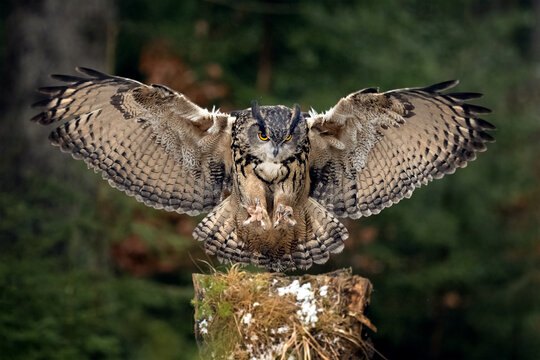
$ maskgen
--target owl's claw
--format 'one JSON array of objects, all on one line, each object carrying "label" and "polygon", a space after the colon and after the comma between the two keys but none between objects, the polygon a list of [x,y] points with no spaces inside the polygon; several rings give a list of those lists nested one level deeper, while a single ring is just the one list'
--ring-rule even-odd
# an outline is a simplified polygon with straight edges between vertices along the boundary
[{"label": "owl's claw", "polygon": [[279,204],[277,208],[275,213],[275,217],[276,219],[274,224],[274,228],[278,227],[280,224],[285,223],[292,227],[296,225],[296,221],[292,218],[293,210],[290,206],[285,206],[281,204]]},{"label": "owl's claw", "polygon": [[260,205],[260,201],[257,197],[255,198],[254,199],[254,205],[249,206],[243,205],[244,207],[247,211],[250,216],[247,220],[242,223],[244,227],[252,223],[260,222],[261,226],[265,231],[266,229],[266,225],[264,219],[266,214],[266,210]]}]

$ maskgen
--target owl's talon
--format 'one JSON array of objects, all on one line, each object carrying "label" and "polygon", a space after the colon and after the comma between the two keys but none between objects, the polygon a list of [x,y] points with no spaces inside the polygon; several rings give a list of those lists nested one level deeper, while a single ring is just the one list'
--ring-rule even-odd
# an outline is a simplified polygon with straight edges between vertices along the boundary
[{"label": "owl's talon", "polygon": [[281,204],[279,204],[276,209],[275,216],[276,219],[274,223],[274,228],[278,227],[281,224],[286,223],[291,227],[295,226],[296,225],[296,221],[292,218],[293,210],[290,206],[285,206]]},{"label": "owl's talon", "polygon": [[266,210],[261,206],[259,198],[255,197],[253,201],[254,205],[246,206],[248,205],[242,205],[246,210],[250,216],[250,217],[242,223],[244,227],[249,225],[253,223],[260,222],[261,227],[266,231],[266,225],[264,219],[266,214]]}]

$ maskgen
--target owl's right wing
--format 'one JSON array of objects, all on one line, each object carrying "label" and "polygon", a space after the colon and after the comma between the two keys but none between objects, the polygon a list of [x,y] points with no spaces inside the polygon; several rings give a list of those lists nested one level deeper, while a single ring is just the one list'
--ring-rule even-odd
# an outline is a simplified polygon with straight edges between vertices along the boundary
[{"label": "owl's right wing", "polygon": [[401,89],[380,93],[375,89],[365,89],[342,98],[334,107],[324,114],[311,113],[308,119],[312,148],[310,156],[310,195],[337,216],[355,218],[375,214],[406,197],[410,197],[414,189],[432,180],[454,172],[457,167],[465,167],[468,161],[474,160],[476,153],[486,149],[485,143],[494,140],[485,130],[495,129],[493,125],[477,117],[477,114],[488,113],[488,109],[463,102],[482,95],[475,93],[457,93],[443,94],[443,91],[456,85],[458,81],[450,81],[423,88]]},{"label": "owl's right wing", "polygon": [[183,95],[163,86],[157,85],[149,86],[130,79],[107,75],[87,68],[76,68],[84,77],[53,75],[53,78],[67,83],[67,85],[41,88],[40,91],[49,97],[33,105],[46,108],[31,120],[46,125],[56,122],[64,122],[50,134],[50,140],[64,151],[72,154],[74,158],[83,160],[102,175],[110,184],[149,206],[160,209],[193,215],[209,211],[222,200],[223,192],[231,188],[230,167],[231,122],[235,119],[217,111],[210,112],[193,103]]}]

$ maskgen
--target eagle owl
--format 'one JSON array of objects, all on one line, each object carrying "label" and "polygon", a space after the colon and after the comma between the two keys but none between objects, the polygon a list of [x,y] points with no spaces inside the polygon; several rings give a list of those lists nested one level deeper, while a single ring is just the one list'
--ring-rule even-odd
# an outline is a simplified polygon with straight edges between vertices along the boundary
[{"label": "eagle owl", "polygon": [[252,264],[272,270],[301,269],[327,262],[330,253],[341,252],[349,233],[337,218],[368,216],[411,196],[414,189],[466,165],[494,139],[486,132],[495,127],[476,115],[490,112],[485,108],[464,102],[482,96],[477,93],[442,93],[458,83],[449,81],[423,88],[407,88],[380,93],[372,87],[345,96],[332,108],[324,113],[302,112],[299,106],[260,106],[255,100],[248,109],[226,113],[201,108],[181,94],[161,85],[146,85],[130,79],[108,75],[86,68],[77,68],[83,76],[52,75],[66,84],[38,89],[48,97],[34,105],[45,108],[31,120],[45,125],[63,121],[50,135],[51,142],[101,173],[110,185],[154,208],[192,215],[208,213],[193,232],[194,238],[204,242],[205,250],[223,262]]}]

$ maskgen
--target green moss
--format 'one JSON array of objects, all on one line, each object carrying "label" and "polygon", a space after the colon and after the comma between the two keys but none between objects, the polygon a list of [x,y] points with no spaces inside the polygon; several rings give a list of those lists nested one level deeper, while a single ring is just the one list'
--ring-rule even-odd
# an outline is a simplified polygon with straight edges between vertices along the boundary
[{"label": "green moss", "polygon": [[214,315],[214,312],[208,301],[199,301],[195,299],[192,300],[192,305],[194,306],[195,310],[195,318],[197,321],[201,321],[205,319],[207,319]]},{"label": "green moss", "polygon": [[195,318],[198,322],[215,316],[225,318],[230,317],[233,311],[231,303],[222,300],[223,294],[228,289],[228,284],[224,281],[220,279],[216,279],[209,277],[205,277],[201,279],[201,284],[202,288],[205,293],[204,300],[193,299],[191,303],[195,310]]},{"label": "green moss", "polygon": [[231,303],[229,302],[225,301],[223,302],[218,304],[217,307],[217,313],[220,317],[227,318],[231,316],[233,311],[233,307]]},{"label": "green moss", "polygon": [[228,287],[227,283],[225,281],[218,279],[213,279],[209,277],[205,279],[204,279],[203,285],[205,289],[206,293],[206,298],[207,298],[213,301],[218,299]]}]

